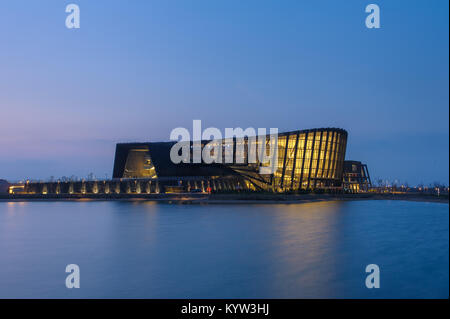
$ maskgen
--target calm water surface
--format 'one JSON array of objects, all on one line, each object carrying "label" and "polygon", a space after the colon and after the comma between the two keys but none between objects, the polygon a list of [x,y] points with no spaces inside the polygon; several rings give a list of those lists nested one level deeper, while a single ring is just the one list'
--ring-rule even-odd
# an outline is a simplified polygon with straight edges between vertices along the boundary
[{"label": "calm water surface", "polygon": [[[54,202],[0,203],[0,298],[273,298],[449,298],[449,204],[394,201],[355,201],[351,202],[324,202],[284,205],[174,205],[149,202]],[[79,265],[81,270],[81,289],[67,289],[65,285],[65,266],[73,263]],[[373,263],[379,265],[381,272],[381,288],[368,290],[365,286],[365,266]]]}]

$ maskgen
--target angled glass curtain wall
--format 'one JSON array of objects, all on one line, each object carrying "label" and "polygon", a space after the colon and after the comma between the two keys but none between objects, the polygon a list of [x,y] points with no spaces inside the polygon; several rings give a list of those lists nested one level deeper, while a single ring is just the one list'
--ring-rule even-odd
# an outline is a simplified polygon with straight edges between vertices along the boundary
[{"label": "angled glass curtain wall", "polygon": [[[329,188],[342,186],[342,178],[347,139],[347,132],[341,129],[333,128],[304,130],[278,134],[278,147],[276,169],[273,174],[259,174],[260,166],[268,166],[270,163],[259,163],[259,144],[265,143],[266,160],[274,150],[270,150],[270,135],[240,139],[234,138],[201,142],[202,148],[206,145],[215,146],[210,152],[210,156],[216,158],[222,158],[222,165],[215,165],[211,170],[205,171],[210,176],[224,176],[221,168],[226,167],[231,174],[237,175],[248,181],[247,186],[251,189],[281,192],[294,191],[302,189]],[[158,166],[153,165],[151,143],[147,145],[128,149],[122,178],[158,178]],[[191,159],[193,159],[193,151],[192,142],[185,142],[190,143]],[[232,154],[231,163],[227,159],[227,154]],[[179,173],[183,170],[174,170],[174,176]],[[256,163],[249,160],[252,156]],[[184,168],[189,170],[189,164]],[[204,161],[201,165],[208,165]]]},{"label": "angled glass curtain wall", "polygon": [[[342,179],[343,162],[344,162],[347,138],[347,134],[344,130],[336,129],[319,129],[317,130],[303,131],[283,133],[278,136],[278,144],[277,169],[273,175],[271,181],[266,183],[262,188],[260,182],[258,184],[261,188],[278,192],[293,191],[301,189],[308,189],[332,187],[340,186]],[[269,155],[269,136],[266,136],[266,155]],[[246,138],[246,145],[244,157],[248,155]],[[255,142],[261,144],[261,138]],[[244,162],[249,163],[246,157]]]}]

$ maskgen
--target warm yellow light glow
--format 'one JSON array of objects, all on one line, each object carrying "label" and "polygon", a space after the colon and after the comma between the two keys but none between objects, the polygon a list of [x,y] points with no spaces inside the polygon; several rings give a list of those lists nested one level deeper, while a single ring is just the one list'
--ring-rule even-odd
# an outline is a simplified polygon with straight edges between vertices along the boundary
[{"label": "warm yellow light glow", "polygon": [[14,193],[18,190],[22,190],[23,191],[25,187],[24,185],[11,185],[13,186],[9,186],[8,191],[9,194],[16,194]]}]

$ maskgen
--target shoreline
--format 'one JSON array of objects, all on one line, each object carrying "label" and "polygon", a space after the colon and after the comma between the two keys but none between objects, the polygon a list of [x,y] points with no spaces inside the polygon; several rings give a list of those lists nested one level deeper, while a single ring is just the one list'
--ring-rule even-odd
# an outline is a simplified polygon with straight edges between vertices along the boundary
[{"label": "shoreline", "polygon": [[48,195],[44,196],[40,195],[0,195],[0,202],[45,202],[68,201],[84,202],[93,201],[150,201],[174,204],[295,204],[312,202],[331,201],[379,200],[398,200],[422,202],[443,203],[449,204],[449,199],[448,195],[443,195],[439,196],[428,194],[322,194],[218,194],[204,194],[181,193],[177,194],[122,194],[118,195],[112,194],[105,196],[105,194],[71,195]]}]

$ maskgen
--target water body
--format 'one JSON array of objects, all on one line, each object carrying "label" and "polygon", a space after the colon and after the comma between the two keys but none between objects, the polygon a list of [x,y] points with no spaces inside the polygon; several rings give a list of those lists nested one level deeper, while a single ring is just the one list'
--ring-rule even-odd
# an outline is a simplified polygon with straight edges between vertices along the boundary
[{"label": "water body", "polygon": [[[173,205],[150,202],[52,202],[0,203],[0,298],[449,298],[449,204],[396,201],[373,201],[327,202],[281,205]],[[380,289],[367,289],[365,285],[365,267],[369,264],[378,264],[380,272]],[[81,289],[68,289],[65,286],[67,264],[79,264]]]}]

